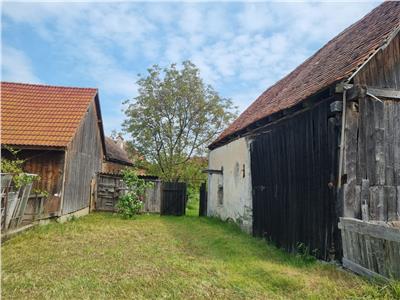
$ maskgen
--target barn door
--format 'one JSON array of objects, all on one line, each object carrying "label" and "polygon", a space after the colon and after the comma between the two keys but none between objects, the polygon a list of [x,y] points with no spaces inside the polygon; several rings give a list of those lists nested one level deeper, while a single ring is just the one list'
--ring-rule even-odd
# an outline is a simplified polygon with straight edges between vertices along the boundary
[{"label": "barn door", "polygon": [[186,195],[186,183],[174,182],[163,182],[162,185],[162,192],[161,211],[161,215],[173,215],[180,216],[185,214],[187,196]]},{"label": "barn door", "polygon": [[261,236],[273,241],[279,247],[284,248],[289,251],[296,251],[299,247],[303,247],[323,259],[327,259],[334,253],[340,258],[339,232],[337,226],[336,197],[336,190],[334,186],[337,171],[337,152],[338,130],[333,119],[329,116],[329,104],[325,102],[309,110],[270,127],[269,131],[255,137],[251,147],[251,160],[253,203],[253,233],[257,236]]}]

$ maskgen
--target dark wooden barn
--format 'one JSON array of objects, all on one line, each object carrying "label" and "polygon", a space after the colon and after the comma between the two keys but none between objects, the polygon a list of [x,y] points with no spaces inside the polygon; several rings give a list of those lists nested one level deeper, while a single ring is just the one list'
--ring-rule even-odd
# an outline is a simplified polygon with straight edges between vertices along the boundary
[{"label": "dark wooden barn", "polygon": [[1,82],[1,135],[2,157],[14,158],[3,146],[7,146],[20,150],[17,157],[25,160],[24,168],[27,172],[38,174],[41,178],[35,187],[47,191],[49,195],[44,204],[44,216],[62,216],[74,213],[79,214],[87,213],[89,204],[91,182],[95,174],[101,171],[105,149],[103,128],[97,89],[87,88],[63,87],[3,82]]},{"label": "dark wooden barn", "polygon": [[[342,238],[338,225],[340,217],[388,222],[400,221],[400,2],[385,2],[338,35],[293,71],[264,92],[209,147],[208,214],[234,220],[254,235],[267,238],[280,247],[293,251],[300,247],[314,253],[321,259],[342,259]],[[400,258],[400,248],[394,248],[394,256]]]}]

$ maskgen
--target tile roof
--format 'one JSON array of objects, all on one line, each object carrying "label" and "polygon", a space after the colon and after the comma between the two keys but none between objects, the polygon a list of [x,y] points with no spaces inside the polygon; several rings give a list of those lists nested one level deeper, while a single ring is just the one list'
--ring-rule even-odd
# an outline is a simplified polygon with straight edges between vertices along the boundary
[{"label": "tile roof", "polygon": [[259,120],[279,111],[293,106],[336,82],[349,78],[379,47],[386,43],[386,39],[400,26],[400,2],[388,2],[383,3],[360,20],[349,27],[330,41],[323,47],[289,74],[264,92],[208,147],[212,149],[225,142],[230,136],[254,123]]},{"label": "tile roof", "polygon": [[132,161],[130,160],[126,151],[119,146],[117,144],[114,140],[108,137],[105,137],[105,141],[106,151],[107,155],[106,156],[107,160],[114,161],[129,165],[132,165]]},{"label": "tile roof", "polygon": [[11,145],[43,146],[64,147],[71,141],[89,105],[93,100],[97,94],[97,89],[91,88],[86,88],[64,87],[21,83],[1,82],[1,143]]}]

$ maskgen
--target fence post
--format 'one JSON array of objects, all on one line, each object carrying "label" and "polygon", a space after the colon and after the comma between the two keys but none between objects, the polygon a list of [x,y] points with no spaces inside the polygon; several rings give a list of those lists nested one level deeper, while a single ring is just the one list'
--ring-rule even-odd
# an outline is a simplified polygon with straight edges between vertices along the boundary
[{"label": "fence post", "polygon": [[200,195],[199,212],[199,216],[207,216],[207,194],[206,183],[202,183],[200,187]]}]

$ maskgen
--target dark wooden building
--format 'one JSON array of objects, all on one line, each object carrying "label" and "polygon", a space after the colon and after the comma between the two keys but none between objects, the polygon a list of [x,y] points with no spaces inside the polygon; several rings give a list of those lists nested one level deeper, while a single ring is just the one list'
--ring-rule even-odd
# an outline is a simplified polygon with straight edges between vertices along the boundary
[{"label": "dark wooden building", "polygon": [[340,231],[338,227],[339,217],[348,217],[365,220],[390,221],[400,220],[400,38],[399,34],[400,2],[384,2],[360,20],[342,32],[293,71],[263,93],[209,147],[208,214],[234,220],[245,230],[266,238],[290,252],[302,246],[322,259],[341,258],[342,252]]},{"label": "dark wooden building", "polygon": [[133,167],[133,162],[129,158],[127,153],[125,149],[124,142],[122,138],[118,137],[118,140],[114,140],[109,137],[105,137],[106,154],[103,161],[102,168],[102,172],[105,173],[118,174],[127,167]]},{"label": "dark wooden building", "polygon": [[103,128],[97,89],[87,88],[64,87],[41,85],[1,82],[1,135],[2,157],[8,157],[12,155],[3,147],[6,145],[19,150],[18,157],[25,160],[25,171],[37,174],[42,178],[35,187],[48,191],[49,196],[44,205],[44,213],[48,216],[61,216],[73,213],[87,213],[89,204],[91,181],[97,172],[101,171],[105,149]]}]

